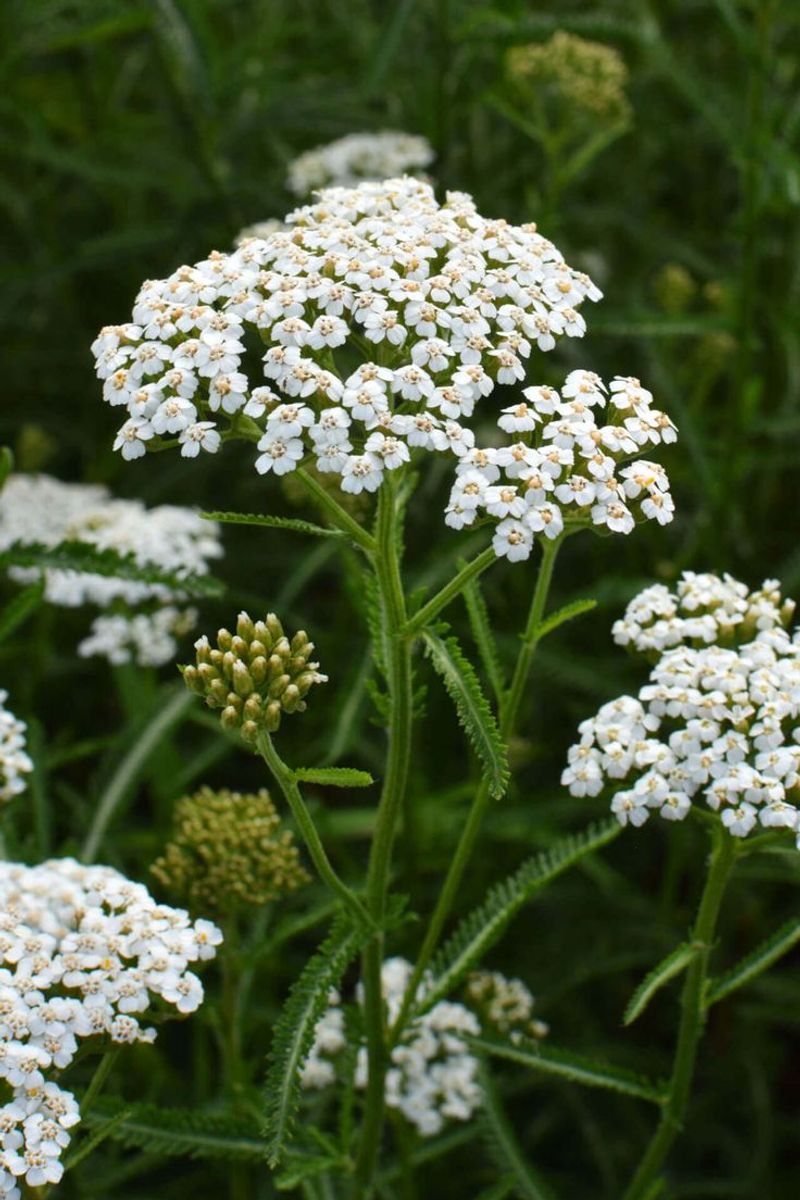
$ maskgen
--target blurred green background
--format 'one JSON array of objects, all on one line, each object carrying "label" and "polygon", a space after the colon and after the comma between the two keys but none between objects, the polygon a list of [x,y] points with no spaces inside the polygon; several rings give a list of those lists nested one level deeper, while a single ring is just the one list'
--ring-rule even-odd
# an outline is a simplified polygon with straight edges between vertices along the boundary
[{"label": "blurred green background", "polygon": [[[304,149],[356,130],[395,128],[426,135],[436,148],[435,185],[471,192],[483,213],[539,223],[572,263],[591,272],[607,296],[587,312],[588,336],[534,358],[531,382],[556,383],[573,366],[640,376],[680,428],[680,442],[664,452],[679,512],[673,526],[638,530],[630,539],[580,538],[567,544],[554,602],[596,595],[598,610],[547,644],[538,669],[514,792],[492,818],[461,911],[526,850],[547,844],[556,830],[584,825],[592,807],[559,796],[557,776],[579,720],[642,677],[610,642],[609,625],[638,586],[688,570],[727,570],[751,584],[777,576],[790,596],[800,585],[797,467],[800,420],[800,6],[769,0],[675,0],[671,3],[373,0],[81,0],[2,0],[0,56],[0,287],[5,377],[0,442],[14,447],[18,468],[107,483],[119,495],[248,511],[293,512],[294,498],[253,473],[250,452],[238,448],[192,464],[170,455],[128,465],[110,451],[118,416],[102,404],[88,346],[100,325],[126,320],[139,283],[230,245],[241,227],[295,206],[284,185],[287,163]],[[692,829],[646,828],[635,841],[623,838],[592,871],[563,881],[507,935],[496,962],[531,985],[561,1043],[666,1070],[674,1020],[674,996],[629,1034],[618,1032],[622,1006],[639,976],[683,935],[694,901],[703,849]],[[672,1196],[782,1199],[794,1193],[800,1078],[800,968],[788,962],[714,1021]],[[34,823],[18,816],[21,853],[70,848],[123,752],[157,709],[173,678],[76,661],[70,614],[43,612],[30,636],[3,651],[0,669],[41,750]],[[365,692],[370,653],[357,621],[359,578],[329,552],[278,533],[225,532],[227,598],[204,611],[204,628],[266,606],[310,630],[332,683],[288,741],[287,756],[376,764],[382,743]],[[615,1197],[650,1121],[636,1106],[511,1073],[514,1124],[525,1148],[574,1197]],[[258,766],[199,726],[162,743],[103,853],[140,878],[162,844],[175,796],[195,781],[243,786],[260,782]],[[436,695],[420,728],[414,774],[415,820],[399,869],[399,885],[425,913],[470,797],[455,721]],[[626,67],[628,115],[580,112],[551,85],[526,90],[509,77],[508,51],[548,40],[559,29],[614,49]],[[85,1175],[63,1195],[141,1197],[227,1194],[225,1166],[149,1162],[146,1153]],[[162,1103],[188,1104],[214,1096],[214,1068],[200,1023],[165,1038],[162,1060],[132,1054],[128,1084]],[[743,869],[728,916],[729,945],[745,949],[797,909],[794,870],[779,862]],[[444,531],[431,543],[426,510],[446,492],[446,479],[431,472],[411,521],[410,572],[419,583],[440,583],[472,543]],[[320,818],[344,871],[362,862],[371,813],[320,794]],[[271,960],[252,1034],[255,1066],[265,1053],[269,1020],[314,942],[314,932]],[[531,585],[531,572],[502,566],[486,577],[487,598],[510,654]],[[446,1154],[425,1168],[417,1197],[470,1197],[492,1181],[492,1154],[480,1152],[475,1178],[461,1179]],[[252,1173],[252,1196],[272,1195],[270,1182]],[[543,139],[538,92],[545,96],[550,141]]]}]

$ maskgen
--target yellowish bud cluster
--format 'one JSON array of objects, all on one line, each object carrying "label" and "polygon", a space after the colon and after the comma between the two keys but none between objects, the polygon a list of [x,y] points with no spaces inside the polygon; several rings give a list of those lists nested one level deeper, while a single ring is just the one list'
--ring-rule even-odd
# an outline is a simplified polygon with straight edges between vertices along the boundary
[{"label": "yellowish bud cluster", "polygon": [[613,48],[602,43],[590,41],[564,31],[558,31],[546,42],[514,47],[508,52],[507,67],[510,80],[519,85],[549,85],[563,101],[573,108],[614,123],[627,120],[631,109],[624,89],[629,75],[621,55]]},{"label": "yellowish bud cluster", "polygon": [[158,881],[179,897],[195,912],[223,914],[275,900],[308,882],[309,877],[301,865],[291,830],[281,830],[281,820],[266,789],[254,794],[242,794],[224,789],[217,791],[205,786],[194,795],[179,800],[175,808],[173,836],[151,869]]},{"label": "yellowish bud cluster", "polygon": [[543,1038],[549,1031],[548,1025],[533,1016],[535,1000],[527,986],[520,979],[509,979],[498,972],[483,970],[471,973],[468,979],[466,991],[467,1003],[476,1010],[482,1024],[512,1038],[520,1035],[531,1038]]},{"label": "yellowish bud cluster", "polygon": [[223,628],[218,632],[214,648],[205,635],[195,643],[196,665],[183,668],[184,681],[191,690],[204,697],[209,708],[221,710],[220,717],[224,729],[239,729],[246,742],[255,743],[260,729],[273,732],[279,728],[282,714],[303,711],[306,707],[305,698],[313,684],[328,680],[318,669],[319,664],[310,661],[315,647],[304,631],[299,631],[289,640],[277,616],[270,612],[263,621],[254,621],[244,612],[238,615],[235,634]]}]

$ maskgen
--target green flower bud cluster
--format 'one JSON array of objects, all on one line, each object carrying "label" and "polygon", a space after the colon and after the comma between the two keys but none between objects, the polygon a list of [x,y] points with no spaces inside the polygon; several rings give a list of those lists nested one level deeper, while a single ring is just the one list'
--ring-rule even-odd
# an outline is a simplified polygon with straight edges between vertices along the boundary
[{"label": "green flower bud cluster", "polygon": [[243,738],[250,743],[255,743],[261,728],[273,733],[279,728],[282,714],[305,711],[305,698],[313,685],[328,680],[318,669],[319,663],[310,661],[314,648],[305,631],[298,631],[290,640],[285,634],[278,617],[270,612],[263,621],[254,621],[245,613],[239,613],[235,634],[223,628],[218,632],[216,649],[204,635],[195,644],[197,665],[183,667],[184,681],[190,689],[203,697],[210,708],[221,710],[220,718],[224,729],[239,729]]},{"label": "green flower bud cluster", "polygon": [[631,113],[625,90],[628,74],[624,60],[615,49],[602,43],[590,41],[564,31],[556,31],[547,42],[514,47],[508,52],[507,65],[509,78],[518,85],[550,88],[559,99],[571,108],[600,120],[614,123],[626,121]]},{"label": "green flower bud cluster", "polygon": [[175,808],[173,837],[150,869],[157,880],[196,912],[223,914],[267,903],[295,890],[310,880],[301,864],[291,830],[281,830],[281,821],[267,790],[253,794],[242,794],[224,789],[217,791],[205,786],[194,795],[179,800]]}]

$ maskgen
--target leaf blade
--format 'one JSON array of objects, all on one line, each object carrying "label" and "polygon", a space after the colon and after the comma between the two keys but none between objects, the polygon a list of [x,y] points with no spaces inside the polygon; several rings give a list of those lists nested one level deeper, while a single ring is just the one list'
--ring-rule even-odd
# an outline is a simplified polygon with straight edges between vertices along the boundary
[{"label": "leaf blade", "polygon": [[456,637],[441,638],[430,630],[424,630],[422,635],[427,654],[455,705],[459,720],[483,766],[492,797],[499,798],[505,793],[509,776],[506,748],[502,740],[496,720],[484,695],[476,672],[462,651]]},{"label": "leaf blade", "polygon": [[472,634],[485,672],[497,700],[501,698],[505,690],[505,679],[490,622],[487,607],[479,581],[474,579],[468,582],[463,591],[463,595]]},{"label": "leaf blade", "polygon": [[218,523],[264,527],[296,532],[327,538],[341,539],[346,536],[343,531],[318,525],[301,519],[262,514],[244,513],[225,511],[203,511],[200,515],[204,519]]},{"label": "leaf blade", "polygon": [[350,767],[331,766],[316,768],[295,768],[292,773],[297,782],[344,788],[361,788],[373,785],[376,781],[368,772]]},{"label": "leaf blade", "polygon": [[15,542],[0,553],[0,569],[15,567],[60,570],[133,580],[166,586],[185,596],[215,597],[224,593],[224,584],[210,575],[194,575],[169,571],[154,565],[141,565],[132,554],[123,555],[109,548],[100,550],[88,543],[76,541],[65,541],[54,547],[47,547],[38,543]]},{"label": "leaf blade", "polygon": [[537,642],[564,624],[596,608],[598,602],[594,599],[584,599],[571,602],[563,606],[544,619],[537,627],[535,637]]},{"label": "leaf blade", "polygon": [[800,917],[787,922],[722,977],[711,984],[706,1000],[706,1007],[709,1007],[726,997],[739,988],[749,983],[800,942]]},{"label": "leaf blade", "polygon": [[681,974],[698,952],[697,948],[690,943],[685,942],[676,947],[649,972],[635,990],[624,1012],[623,1024],[628,1027],[642,1014],[655,994],[671,980]]}]

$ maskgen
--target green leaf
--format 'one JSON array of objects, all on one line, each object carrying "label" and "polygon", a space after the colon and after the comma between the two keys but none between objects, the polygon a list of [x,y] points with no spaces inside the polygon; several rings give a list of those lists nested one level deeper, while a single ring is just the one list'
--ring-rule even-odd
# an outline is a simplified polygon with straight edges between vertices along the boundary
[{"label": "green leaf", "polygon": [[[130,1108],[124,1108],[119,1112],[98,1124],[88,1138],[84,1137],[67,1157],[64,1163],[65,1171],[73,1170],[82,1160],[90,1155],[102,1142],[112,1137],[116,1128],[124,1121],[130,1118],[134,1110]],[[82,1112],[82,1120],[86,1122],[86,1114]]]},{"label": "green leaf", "polygon": [[426,992],[417,1011],[424,1011],[449,994],[499,939],[514,916],[533,896],[559,875],[613,840],[620,832],[621,826],[613,820],[589,828],[582,833],[565,838],[549,849],[530,858],[510,876],[491,888],[484,902],[461,922],[435,959],[432,967],[433,983]]},{"label": "green leaf", "polygon": [[346,535],[340,530],[321,526],[304,520],[270,515],[220,511],[201,512],[202,517],[207,520],[225,524],[233,524],[265,527],[286,530],[319,537],[343,539]]},{"label": "green leaf", "polygon": [[540,1072],[555,1075],[585,1086],[612,1090],[660,1105],[665,1097],[663,1087],[627,1069],[614,1066],[547,1044],[542,1044],[522,1037],[513,1043],[496,1037],[486,1036],[469,1039],[469,1045],[477,1052],[501,1058]]},{"label": "green leaf", "polygon": [[339,1156],[321,1155],[312,1155],[308,1153],[296,1155],[296,1159],[273,1180],[278,1191],[289,1191],[295,1189],[306,1180],[313,1178],[324,1172],[341,1166],[341,1160]]},{"label": "green leaf", "polygon": [[133,580],[166,586],[186,596],[208,597],[222,595],[225,585],[211,576],[201,576],[168,571],[156,566],[140,565],[132,554],[122,555],[111,549],[100,550],[89,544],[78,541],[66,541],[53,548],[34,543],[27,544],[16,542],[0,553],[0,568],[18,567],[72,571]]},{"label": "green leaf", "polygon": [[643,1012],[657,991],[682,972],[688,965],[697,952],[697,948],[689,943],[683,943],[678,946],[649,972],[636,989],[625,1010],[623,1024],[627,1026],[633,1023]]},{"label": "green leaf", "polygon": [[597,599],[583,599],[566,604],[544,619],[537,627],[534,638],[539,641],[560,626],[597,607]]},{"label": "green leaf", "polygon": [[725,998],[739,988],[749,983],[795,946],[800,940],[800,918],[795,918],[785,924],[728,972],[710,985],[706,1001],[706,1008]]},{"label": "green leaf", "polygon": [[297,782],[344,788],[360,788],[370,786],[376,782],[368,772],[354,768],[344,767],[323,767],[319,768],[303,768],[295,769],[292,773]]},{"label": "green leaf", "polygon": [[222,1112],[175,1108],[162,1108],[149,1104],[127,1105],[119,1121],[114,1107],[108,1101],[99,1103],[82,1118],[92,1129],[106,1128],[105,1136],[127,1148],[144,1149],[147,1153],[167,1157],[185,1157],[195,1159],[223,1159],[243,1161],[265,1161],[265,1145],[256,1128],[243,1118]]},{"label": "green leaf", "polygon": [[[511,1195],[520,1196],[528,1200],[552,1200],[552,1193],[526,1158],[519,1144],[494,1086],[487,1064],[483,1061],[480,1073],[480,1081],[483,1098],[481,1124],[488,1150],[498,1169],[505,1175],[488,1195],[494,1197]],[[514,1186],[507,1188],[509,1174]]]},{"label": "green leaf", "polygon": [[426,652],[455,705],[460,721],[482,765],[492,796],[499,798],[505,793],[509,776],[506,751],[494,716],[483,692],[476,672],[464,654],[455,637],[441,638],[430,630],[425,630],[422,635],[426,648]]},{"label": "green leaf", "polygon": [[346,969],[372,934],[368,928],[355,928],[346,914],[340,913],[334,920],[329,935],[308,962],[292,987],[287,1000],[274,1028],[265,1092],[267,1152],[269,1164],[274,1167],[280,1162],[290,1141],[299,1102],[300,1072],[313,1043],[315,1027],[327,1008],[329,989],[338,986]]},{"label": "green leaf", "polygon": [[42,602],[45,588],[44,580],[40,580],[21,591],[0,611],[0,643],[12,634]]},{"label": "green leaf", "polygon": [[499,700],[505,690],[505,680],[483,593],[478,579],[471,579],[465,587],[463,594],[473,638],[479,653],[482,665],[496,698]]}]

